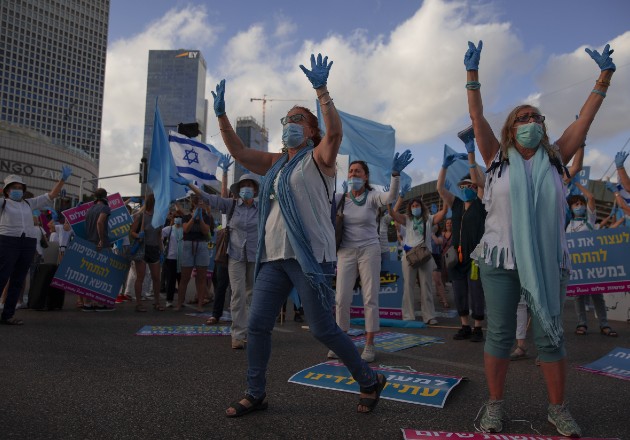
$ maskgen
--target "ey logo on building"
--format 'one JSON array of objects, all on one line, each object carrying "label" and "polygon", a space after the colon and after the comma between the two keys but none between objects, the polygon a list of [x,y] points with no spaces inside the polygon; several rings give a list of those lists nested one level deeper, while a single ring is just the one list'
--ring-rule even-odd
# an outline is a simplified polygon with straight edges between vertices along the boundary
[{"label": "ey logo on building", "polygon": [[176,57],[185,57],[194,59],[198,57],[199,52],[197,51],[189,51],[177,55]]}]

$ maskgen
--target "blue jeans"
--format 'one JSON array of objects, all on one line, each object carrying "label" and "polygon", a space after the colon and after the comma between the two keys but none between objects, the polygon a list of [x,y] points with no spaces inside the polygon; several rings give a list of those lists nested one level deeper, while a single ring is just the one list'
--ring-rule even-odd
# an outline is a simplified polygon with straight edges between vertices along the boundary
[{"label": "blue jeans", "polygon": [[9,286],[1,319],[7,320],[13,317],[19,297],[34,256],[36,249],[36,238],[0,236],[0,291],[3,290],[7,282],[9,282]]},{"label": "blue jeans", "polygon": [[[295,287],[302,302],[311,333],[328,348],[336,353],[346,366],[357,383],[362,387],[373,386],[377,380],[376,373],[361,358],[358,351],[352,341],[336,324],[332,311],[325,308],[318,297],[316,290],[309,283],[296,259],[287,259],[263,263],[255,280],[249,315],[247,346],[248,367],[247,378],[247,394],[257,399],[261,398],[265,393],[267,367],[271,352],[271,335],[278,314],[293,287]],[[322,273],[332,275],[334,270],[333,263],[321,263]],[[330,304],[334,303],[331,290]]]}]

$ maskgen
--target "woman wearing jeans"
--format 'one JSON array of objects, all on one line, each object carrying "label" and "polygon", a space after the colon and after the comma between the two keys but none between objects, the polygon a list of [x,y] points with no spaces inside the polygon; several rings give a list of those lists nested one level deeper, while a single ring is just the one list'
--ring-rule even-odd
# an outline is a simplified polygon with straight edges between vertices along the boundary
[{"label": "woman wearing jeans", "polygon": [[570,266],[570,260],[564,227],[567,206],[563,181],[564,167],[583,144],[590,126],[603,101],[615,67],[607,44],[601,55],[596,51],[586,50],[602,70],[578,117],[554,144],[550,143],[544,122],[545,118],[535,106],[520,105],[509,113],[501,131],[501,140],[497,139],[483,113],[478,70],[482,41],[476,48],[470,41],[464,60],[467,72],[466,85],[469,111],[479,150],[488,169],[483,201],[487,211],[484,236],[472,256],[478,261],[486,300],[488,324],[484,357],[485,368],[490,397],[480,412],[480,429],[485,432],[500,432],[503,428],[502,420],[504,391],[511,350],[514,343],[517,305],[523,293],[531,312],[533,332],[547,388],[549,404],[547,418],[563,436],[580,437],[581,431],[564,404],[567,365],[562,326],[562,312]]},{"label": "woman wearing jeans", "polygon": [[342,137],[341,121],[326,87],[327,77],[332,63],[318,55],[317,60],[311,55],[311,71],[301,66],[316,91],[326,128],[326,134],[322,139],[316,117],[306,108],[294,106],[282,120],[284,153],[269,153],[246,148],[231,126],[225,111],[225,80],[221,82],[213,93],[215,110],[223,140],[235,160],[253,173],[264,175],[259,202],[259,242],[256,258],[257,272],[249,318],[247,353],[248,358],[247,389],[244,398],[231,404],[225,414],[229,417],[242,416],[252,411],[266,409],[266,372],[271,350],[271,334],[278,313],[294,286],[303,302],[311,333],[339,356],[360,386],[361,396],[357,410],[363,413],[372,411],[378,402],[386,381],[384,376],[373,371],[361,358],[352,341],[336,324],[332,314],[333,293],[330,283],[336,257],[334,228],[330,217],[337,155]]}]

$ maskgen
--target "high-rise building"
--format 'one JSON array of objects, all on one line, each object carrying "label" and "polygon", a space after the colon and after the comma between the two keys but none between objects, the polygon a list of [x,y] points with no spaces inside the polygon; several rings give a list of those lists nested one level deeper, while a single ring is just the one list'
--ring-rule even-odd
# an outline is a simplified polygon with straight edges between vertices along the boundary
[{"label": "high-rise building", "polygon": [[206,65],[200,50],[149,50],[147,85],[143,156],[148,158],[151,148],[156,97],[164,126],[167,132],[171,130],[176,131],[179,123],[190,124],[197,123],[201,132],[201,141],[205,142],[208,105],[205,95]]},{"label": "high-rise building", "polygon": [[[259,151],[268,152],[268,142],[266,129],[263,129],[253,117],[249,116],[250,117],[238,117],[235,130],[237,134],[245,146]],[[245,171],[239,166],[234,167],[234,174],[233,181],[237,181]]]},{"label": "high-rise building", "polygon": [[74,167],[74,172],[67,186],[68,195],[77,196],[80,176],[88,180],[97,176],[100,151],[103,97],[110,0],[1,0],[0,5],[0,123],[8,133],[0,147],[1,170],[0,179],[11,173],[24,175],[28,187],[36,193],[51,189],[53,180],[58,177],[61,160]]}]

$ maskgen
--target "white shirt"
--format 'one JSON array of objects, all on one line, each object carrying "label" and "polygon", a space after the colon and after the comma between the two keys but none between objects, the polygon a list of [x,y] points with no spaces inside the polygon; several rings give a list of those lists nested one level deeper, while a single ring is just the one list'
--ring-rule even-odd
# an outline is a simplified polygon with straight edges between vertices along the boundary
[{"label": "white shirt", "polygon": [[74,236],[74,231],[71,229],[67,231],[64,229],[64,225],[59,224],[55,224],[55,228],[60,248],[65,248],[67,247],[72,236]]},{"label": "white shirt", "polygon": [[176,260],[178,255],[178,238],[177,230],[181,230],[180,241],[183,240],[183,229],[180,225],[179,227],[167,226],[162,229],[162,239],[169,237],[168,244],[168,248],[166,252],[166,258],[172,260]]},{"label": "white shirt", "polygon": [[51,204],[52,200],[49,198],[48,193],[40,196],[23,200],[18,203],[8,198],[3,199],[0,203],[0,235],[15,237],[20,237],[23,233],[25,237],[34,238],[38,238],[37,229],[34,224],[32,211],[38,209],[42,209]]},{"label": "white shirt", "polygon": [[587,206],[586,213],[586,218],[577,219],[573,218],[570,220],[566,228],[566,232],[568,233],[586,231],[595,229],[594,225],[596,221],[596,212],[593,210],[592,212]]}]

